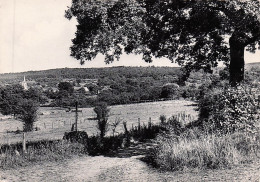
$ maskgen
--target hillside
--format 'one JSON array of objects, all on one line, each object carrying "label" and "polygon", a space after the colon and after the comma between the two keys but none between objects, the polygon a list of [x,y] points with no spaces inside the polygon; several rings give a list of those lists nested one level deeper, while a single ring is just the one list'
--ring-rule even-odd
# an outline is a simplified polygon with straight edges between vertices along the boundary
[{"label": "hillside", "polygon": [[[111,105],[132,103],[139,102],[143,100],[157,100],[162,98],[162,89],[165,84],[172,83],[178,83],[181,72],[180,68],[166,67],[113,67],[111,68],[68,68],[39,71],[33,71],[18,73],[4,74],[0,74],[0,85],[7,85],[20,84],[26,78],[25,84],[30,88],[36,88],[42,92],[49,100],[48,102],[53,104],[56,106],[74,105],[74,95],[81,95],[81,97],[77,99],[80,100],[80,106],[93,105],[95,102],[100,101],[106,102]],[[69,82],[74,88],[73,94],[67,95],[59,91],[59,84],[62,82]]]},{"label": "hillside", "polygon": [[259,70],[260,70],[260,62],[255,62],[253,63],[249,63],[245,65],[245,69],[248,70],[252,69],[250,68],[255,68]]},{"label": "hillside", "polygon": [[25,76],[27,80],[33,80],[42,84],[44,83],[48,83],[52,85],[62,80],[67,78],[82,79],[101,79],[101,78],[118,76],[127,78],[150,77],[156,78],[163,77],[169,75],[176,77],[179,73],[180,68],[174,67],[113,67],[111,68],[69,68],[53,69],[41,71],[32,71],[16,73],[10,73],[0,74],[0,83],[5,84],[13,84],[21,82]]}]

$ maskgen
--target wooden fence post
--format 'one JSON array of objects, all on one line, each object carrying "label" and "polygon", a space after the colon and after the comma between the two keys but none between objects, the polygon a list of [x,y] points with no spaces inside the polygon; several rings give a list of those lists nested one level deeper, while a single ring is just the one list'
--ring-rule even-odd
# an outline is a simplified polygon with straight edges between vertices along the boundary
[{"label": "wooden fence post", "polygon": [[138,131],[142,130],[141,129],[140,122],[140,118],[138,118]]},{"label": "wooden fence post", "polygon": [[23,153],[26,153],[26,136],[24,132],[23,135]]},{"label": "wooden fence post", "polygon": [[8,132],[7,135],[7,144],[10,145],[9,136]]}]

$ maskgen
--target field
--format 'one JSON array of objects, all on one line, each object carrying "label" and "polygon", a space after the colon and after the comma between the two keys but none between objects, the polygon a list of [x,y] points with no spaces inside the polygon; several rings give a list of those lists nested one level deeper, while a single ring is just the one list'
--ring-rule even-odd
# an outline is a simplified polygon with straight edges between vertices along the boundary
[{"label": "field", "polygon": [[[109,121],[111,123],[117,118],[121,119],[122,121],[126,121],[129,129],[134,126],[138,125],[139,119],[141,124],[147,124],[151,118],[152,123],[159,122],[159,116],[163,114],[168,118],[173,115],[177,115],[183,113],[187,115],[190,120],[197,119],[197,112],[194,110],[196,106],[192,106],[193,102],[189,101],[180,101],[174,100],[172,101],[165,101],[145,103],[111,106]],[[67,112],[63,109],[57,108],[43,108],[45,107],[39,109],[39,116],[38,121],[34,124],[40,130],[36,131],[27,133],[26,134],[27,141],[31,141],[47,139],[60,139],[63,137],[64,133],[70,131],[72,125],[75,121],[75,112]],[[13,131],[22,130],[22,123],[9,117],[3,116],[0,122],[0,144],[22,142],[22,133],[16,133]],[[97,134],[96,121],[92,119],[96,117],[93,108],[84,108],[79,112],[78,119],[78,126],[79,130],[83,130],[87,132],[89,136]],[[122,122],[118,127],[116,131],[121,133],[123,130]],[[108,135],[111,134],[111,129],[108,133]]]}]

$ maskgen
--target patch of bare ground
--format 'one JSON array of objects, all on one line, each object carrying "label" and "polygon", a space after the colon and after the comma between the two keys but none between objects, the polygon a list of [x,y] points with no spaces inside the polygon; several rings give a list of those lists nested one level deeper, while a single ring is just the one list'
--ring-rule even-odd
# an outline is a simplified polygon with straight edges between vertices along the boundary
[{"label": "patch of bare ground", "polygon": [[260,160],[250,164],[242,164],[238,166],[234,166],[232,169],[210,170],[201,171],[197,170],[188,170],[172,172],[166,172],[153,168],[142,160],[144,155],[151,147],[151,143],[137,143],[124,150],[120,150],[116,156],[110,157],[98,156],[92,157],[88,156],[78,157],[56,162],[46,162],[23,168],[19,168],[6,170],[0,172],[0,181],[49,181],[95,181],[106,181],[141,182],[148,181],[152,182],[163,181],[239,181],[253,181],[255,182],[260,181]]}]

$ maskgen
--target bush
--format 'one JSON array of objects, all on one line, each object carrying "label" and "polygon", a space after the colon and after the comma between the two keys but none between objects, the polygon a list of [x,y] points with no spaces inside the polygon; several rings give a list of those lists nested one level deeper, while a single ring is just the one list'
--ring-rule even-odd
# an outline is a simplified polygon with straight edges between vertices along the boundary
[{"label": "bush", "polygon": [[85,144],[86,145],[88,140],[88,136],[86,132],[84,131],[73,131],[71,132],[65,132],[63,139],[67,140],[71,142],[77,142],[83,144]]},{"label": "bush", "polygon": [[179,85],[175,83],[167,83],[169,84],[165,84],[162,88],[161,94],[161,98],[178,98],[180,94],[179,93]]},{"label": "bush", "polygon": [[164,115],[160,115],[159,120],[161,121],[161,125],[162,124],[166,122],[166,116]]},{"label": "bush", "polygon": [[254,132],[257,128],[259,120],[259,113],[257,112],[258,106],[258,101],[254,95],[254,94],[249,86],[244,85],[237,88],[231,88],[229,87],[222,89],[215,88],[208,91],[199,101],[199,119],[204,126],[209,126],[205,128],[211,131],[218,131],[224,133],[228,132],[232,133],[236,131],[243,131]]},{"label": "bush", "polygon": [[97,128],[100,132],[100,135],[101,139],[104,138],[105,135],[108,130],[108,119],[110,110],[105,102],[102,102],[98,103],[94,109],[95,114],[96,112],[97,118]]},{"label": "bush", "polygon": [[134,139],[139,141],[143,141],[147,139],[154,139],[157,135],[159,132],[164,130],[164,128],[161,124],[155,125],[157,124],[152,124],[150,121],[147,126],[145,124],[141,126],[139,122],[139,126],[137,127],[132,128],[129,132],[129,136],[134,138]]},{"label": "bush", "polygon": [[122,147],[122,144],[125,137],[123,136],[125,135],[120,134],[120,135],[108,137],[101,138],[97,136],[93,136],[88,139],[87,148],[88,154],[93,156],[100,155],[105,155],[114,154],[118,149]]},{"label": "bush", "polygon": [[184,130],[182,123],[175,117],[177,116],[174,116],[170,117],[167,121],[167,123],[161,125],[163,126],[169,131],[173,132],[176,135],[180,135]]}]

